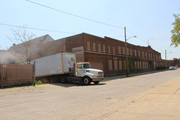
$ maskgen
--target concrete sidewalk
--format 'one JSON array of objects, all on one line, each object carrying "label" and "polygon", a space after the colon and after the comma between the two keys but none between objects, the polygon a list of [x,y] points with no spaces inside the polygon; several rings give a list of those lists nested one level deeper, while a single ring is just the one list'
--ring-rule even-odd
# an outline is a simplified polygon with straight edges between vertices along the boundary
[{"label": "concrete sidewalk", "polygon": [[112,114],[109,115],[103,118],[103,120],[180,120],[180,77],[176,77],[176,78],[161,85],[143,94],[137,98],[128,105],[122,108],[121,108]]}]

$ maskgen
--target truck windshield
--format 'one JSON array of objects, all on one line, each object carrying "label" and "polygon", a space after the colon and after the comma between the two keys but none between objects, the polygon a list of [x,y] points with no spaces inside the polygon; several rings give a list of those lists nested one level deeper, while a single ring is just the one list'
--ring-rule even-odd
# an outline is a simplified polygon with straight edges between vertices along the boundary
[{"label": "truck windshield", "polygon": [[89,64],[85,64],[84,63],[83,68],[91,68],[91,65]]}]

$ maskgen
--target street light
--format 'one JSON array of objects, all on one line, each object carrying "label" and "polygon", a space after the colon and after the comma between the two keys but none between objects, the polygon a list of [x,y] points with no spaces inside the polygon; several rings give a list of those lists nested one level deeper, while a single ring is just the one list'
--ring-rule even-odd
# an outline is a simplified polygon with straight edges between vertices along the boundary
[{"label": "street light", "polygon": [[126,75],[128,78],[128,67],[129,69],[128,64],[129,66],[128,62],[127,51],[127,40],[130,40],[128,39],[133,38],[137,36],[128,37],[130,38],[126,39],[126,27],[124,27],[124,31],[125,41],[125,50],[126,64]]}]

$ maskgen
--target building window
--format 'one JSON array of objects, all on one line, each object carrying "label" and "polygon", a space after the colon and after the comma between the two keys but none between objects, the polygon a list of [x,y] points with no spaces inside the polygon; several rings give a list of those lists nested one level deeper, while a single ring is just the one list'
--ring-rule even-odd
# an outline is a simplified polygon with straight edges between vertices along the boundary
[{"label": "building window", "polygon": [[137,69],[139,69],[139,62],[137,62]]},{"label": "building window", "polygon": [[105,45],[103,45],[103,52],[106,52],[105,47]]},{"label": "building window", "polygon": [[140,58],[140,51],[138,51],[138,55]]},{"label": "building window", "polygon": [[150,53],[148,53],[148,58],[150,58]]},{"label": "building window", "polygon": [[130,49],[130,53],[131,57],[133,54],[132,53],[132,49]]},{"label": "building window", "polygon": [[143,69],[145,69],[145,62],[143,62]]},{"label": "building window", "polygon": [[91,50],[90,46],[90,42],[88,40],[87,42],[87,50]]},{"label": "building window", "polygon": [[122,47],[118,46],[118,53],[121,54],[121,48]]},{"label": "building window", "polygon": [[127,55],[129,55],[129,48],[126,49]]},{"label": "building window", "polygon": [[144,53],[145,58],[147,58],[147,52]]},{"label": "building window", "polygon": [[125,47],[122,47],[123,53],[124,55],[125,53]]},{"label": "building window", "polygon": [[96,51],[96,45],[97,44],[93,43],[93,51]]},{"label": "building window", "polygon": [[101,52],[101,44],[98,44],[98,51]]},{"label": "building window", "polygon": [[120,60],[119,63],[119,70],[122,70],[122,60]]},{"label": "building window", "polygon": [[114,60],[114,70],[118,70],[117,60]]},{"label": "building window", "polygon": [[144,52],[142,52],[142,56],[144,59]]},{"label": "building window", "polygon": [[108,63],[109,67],[109,70],[112,70],[112,60],[108,60],[109,65]]},{"label": "building window", "polygon": [[115,47],[113,47],[113,54],[116,54],[115,49]]},{"label": "building window", "polygon": [[148,62],[146,62],[146,69],[148,69]]},{"label": "building window", "polygon": [[111,53],[111,50],[109,45],[108,48],[108,53]]},{"label": "building window", "polygon": [[137,53],[135,49],[134,51],[134,55],[137,56]]}]

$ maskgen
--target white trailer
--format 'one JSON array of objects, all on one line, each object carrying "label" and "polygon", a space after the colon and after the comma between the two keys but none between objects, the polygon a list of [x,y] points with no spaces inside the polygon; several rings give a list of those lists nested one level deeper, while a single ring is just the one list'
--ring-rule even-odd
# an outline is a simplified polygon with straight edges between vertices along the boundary
[{"label": "white trailer", "polygon": [[92,69],[90,63],[88,62],[82,62],[76,63],[76,58],[75,54],[66,52],[62,52],[55,54],[51,55],[36,59],[31,61],[31,64],[35,64],[35,77],[40,78],[38,79],[45,78],[49,80],[49,81],[68,82],[77,82],[86,84],[90,84],[91,82],[95,82],[93,83],[97,84],[102,80],[104,79],[104,74],[102,70],[94,69]]}]

